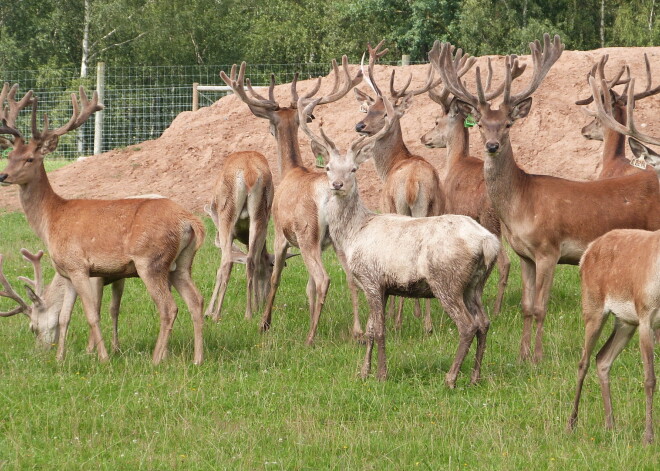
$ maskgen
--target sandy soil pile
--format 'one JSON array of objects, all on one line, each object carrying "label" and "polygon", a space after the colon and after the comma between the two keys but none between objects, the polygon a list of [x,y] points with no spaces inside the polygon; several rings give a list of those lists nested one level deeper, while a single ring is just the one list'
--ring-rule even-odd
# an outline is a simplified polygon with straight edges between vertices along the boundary
[{"label": "sandy soil pile", "polygon": [[[256,150],[266,154],[277,184],[279,177],[275,140],[270,134],[267,120],[255,117],[239,99],[231,95],[200,111],[181,113],[160,138],[123,149],[111,151],[67,166],[49,175],[55,191],[67,198],[117,198],[130,195],[157,193],[170,197],[191,210],[201,213],[204,204],[209,201],[214,181],[225,157],[234,151]],[[630,65],[639,90],[645,83],[643,59],[644,51],[649,55],[655,84],[660,83],[660,47],[648,48],[610,48],[591,51],[565,51],[535,94],[531,114],[512,128],[511,137],[516,158],[520,165],[529,172],[555,175],[573,179],[592,179],[599,171],[602,142],[588,141],[581,136],[580,128],[590,121],[573,102],[590,94],[585,77],[592,65],[603,53],[609,53],[608,71],[613,71],[626,61]],[[415,102],[402,121],[406,144],[414,152],[428,159],[444,175],[446,150],[442,149],[426,149],[420,142],[420,136],[433,126],[439,107],[425,95],[416,97]],[[352,92],[339,101],[316,109],[315,116],[323,119],[325,130],[342,150],[355,137],[354,124],[363,118]],[[660,94],[639,102],[635,116],[639,126],[647,127],[652,134],[659,135],[658,110],[660,106]],[[371,163],[367,162],[360,171],[360,190],[368,205],[376,209],[380,182]],[[0,209],[20,210],[17,186],[0,189]],[[396,69],[400,84],[412,71],[414,86],[422,86],[428,66],[410,66]],[[392,66],[381,66],[376,68],[376,79],[383,90],[387,89]],[[514,83],[514,92],[527,84],[531,75],[531,61],[528,55],[521,58],[530,69]],[[300,133],[300,143],[306,164],[312,165],[313,159],[306,135]],[[289,85],[276,86],[276,97],[283,106],[290,102]],[[482,156],[481,140],[476,129],[471,132],[472,156]],[[504,61],[503,57],[494,57],[495,84],[501,79]],[[303,81],[298,88],[303,92],[311,87],[312,81]],[[321,92],[329,90],[331,80],[325,79]],[[468,75],[469,86],[474,75],[472,70]],[[484,71],[485,58],[479,61]]]}]

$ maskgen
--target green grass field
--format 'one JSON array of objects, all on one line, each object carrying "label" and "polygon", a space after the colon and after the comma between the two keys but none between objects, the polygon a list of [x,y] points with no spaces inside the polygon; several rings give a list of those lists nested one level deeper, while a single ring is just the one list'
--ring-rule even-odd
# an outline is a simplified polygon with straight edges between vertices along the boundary
[{"label": "green grass field", "polygon": [[[205,322],[205,363],[199,367],[192,365],[192,323],[183,303],[171,337],[169,357],[157,368],[150,361],[159,326],[156,310],[139,280],[127,281],[120,319],[121,352],[104,365],[85,352],[88,329],[78,302],[72,319],[66,360],[58,365],[53,351],[38,351],[24,315],[0,320],[0,469],[245,469],[249,470],[388,469],[518,469],[601,470],[658,469],[659,446],[642,447],[644,411],[643,371],[636,340],[622,353],[612,370],[612,392],[617,422],[615,431],[605,431],[600,392],[593,365],[584,387],[580,420],[573,435],[564,431],[572,402],[583,333],[579,304],[579,279],[576,267],[561,267],[557,271],[545,329],[545,357],[541,365],[520,364],[517,359],[521,329],[519,266],[515,260],[502,314],[493,320],[479,386],[468,386],[474,348],[465,363],[456,390],[448,390],[442,381],[457,348],[457,329],[433,301],[434,334],[424,335],[421,320],[412,317],[412,303],[408,303],[402,331],[395,331],[389,322],[387,336],[389,379],[384,383],[357,378],[365,348],[350,339],[351,313],[345,279],[332,250],[323,256],[332,281],[314,347],[303,345],[309,322],[305,293],[306,271],[299,257],[290,260],[285,269],[270,333],[258,333],[258,320],[244,320],[245,286],[243,266],[235,266],[220,323]],[[32,277],[32,267],[18,255],[22,245],[36,252],[42,246],[20,213],[0,214],[6,276],[15,283],[18,275]],[[209,296],[220,256],[212,244],[215,231],[207,218],[209,233],[194,265],[194,277],[205,298]],[[484,302],[490,308],[494,302],[496,276],[490,278]],[[108,347],[112,331],[107,310],[103,314],[103,331]],[[53,271],[44,256],[48,281]],[[6,299],[0,305],[3,311],[13,306]],[[109,290],[105,291],[104,310],[109,305]],[[362,298],[363,323],[366,319],[366,304]]]}]

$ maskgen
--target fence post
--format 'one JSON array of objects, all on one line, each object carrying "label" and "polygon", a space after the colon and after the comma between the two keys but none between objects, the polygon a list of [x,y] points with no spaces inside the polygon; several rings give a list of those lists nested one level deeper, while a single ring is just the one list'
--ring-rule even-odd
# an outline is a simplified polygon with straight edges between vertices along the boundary
[{"label": "fence post", "polygon": [[199,84],[198,82],[194,82],[192,86],[192,111],[197,111],[199,107],[199,101],[198,88]]},{"label": "fence post", "polygon": [[[95,155],[102,153],[103,133],[103,120],[104,110],[101,110],[95,113],[94,143],[94,148],[93,152]],[[97,84],[96,88],[99,97],[99,101],[102,105],[104,101],[105,77],[105,62],[97,62]]]},{"label": "fence post", "polygon": [[406,54],[403,54],[401,58],[401,64],[402,66],[406,66],[410,65],[410,55]]}]

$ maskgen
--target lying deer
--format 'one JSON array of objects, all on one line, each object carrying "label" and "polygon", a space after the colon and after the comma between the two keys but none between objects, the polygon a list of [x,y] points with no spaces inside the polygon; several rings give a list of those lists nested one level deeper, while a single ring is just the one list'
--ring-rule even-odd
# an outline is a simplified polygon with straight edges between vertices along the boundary
[{"label": "lying deer", "polygon": [[[14,136],[13,151],[9,154],[7,166],[0,176],[0,182],[19,185],[19,198],[29,224],[46,245],[57,273],[70,281],[82,302],[100,360],[107,361],[109,357],[99,327],[99,298],[91,279],[98,276],[109,282],[129,277],[140,276],[160,313],[161,327],[153,355],[153,363],[158,364],[166,354],[168,341],[178,310],[171,292],[171,284],[177,289],[187,304],[193,318],[194,336],[194,362],[199,365],[203,360],[202,318],[203,299],[191,277],[191,267],[196,252],[203,242],[205,231],[201,221],[176,203],[166,198],[135,198],[112,200],[64,199],[52,189],[43,165],[43,158],[57,147],[59,137],[79,127],[95,112],[101,109],[96,92],[90,102],[81,86],[80,91],[81,111],[76,96],[72,94],[73,114],[68,123],[57,129],[49,129],[48,116],[44,116],[43,130],[37,128],[37,101],[29,91],[20,102],[16,102],[12,94],[2,94],[8,105],[1,117],[0,133]],[[14,125],[18,112],[32,100],[32,137],[28,142]],[[64,352],[64,335],[58,341],[58,359],[62,359]]]},{"label": "lying deer", "polygon": [[[43,274],[40,261],[43,255],[43,250],[33,254],[24,248],[20,250],[24,258],[33,265],[34,275],[34,281],[24,277],[18,277],[25,285],[31,305],[14,290],[4,274],[2,263],[2,257],[0,253],[0,282],[4,289],[0,295],[16,301],[19,305],[11,311],[0,313],[0,317],[9,317],[21,313],[28,317],[30,330],[36,335],[37,345],[46,349],[59,342],[60,335],[65,338],[76,297],[75,290],[69,281],[56,272],[51,282],[45,286],[43,282]],[[110,312],[113,323],[112,352],[119,352],[118,327],[118,315],[125,281],[121,279],[112,283],[112,298],[110,308]],[[93,282],[98,292],[99,301],[103,284],[103,278],[92,278]],[[87,348],[88,353],[92,353],[94,346],[94,340],[91,333]]]},{"label": "lying deer", "polygon": [[[436,118],[435,126],[421,137],[421,143],[430,148],[447,148],[446,176],[444,182],[446,213],[470,216],[502,240],[500,221],[487,193],[483,173],[484,160],[469,155],[469,127],[466,123],[467,115],[445,86],[440,89],[434,88],[429,90],[429,97],[441,107],[444,116]],[[510,261],[503,243],[497,261],[499,274],[498,289],[492,315],[497,315],[500,311],[508,279]],[[461,49],[458,49],[453,60],[457,64],[459,77],[463,76],[475,62],[475,59],[463,54]],[[488,64],[489,71],[486,89],[487,99],[493,99],[503,93],[503,86],[493,91],[489,91],[492,78],[492,67],[489,57]],[[514,60],[512,74],[514,78],[522,74],[525,69],[525,65],[519,67],[518,62]],[[439,54],[440,42],[436,40],[430,56]]]},{"label": "lying deer", "polygon": [[[423,158],[410,152],[404,142],[401,126],[398,120],[387,133],[381,135],[373,144],[373,159],[376,170],[383,183],[380,206],[381,212],[401,214],[416,217],[437,216],[445,212],[445,196],[440,178],[435,168]],[[383,95],[374,78],[374,67],[377,60],[387,53],[389,49],[379,50],[384,43],[384,39],[374,48],[368,43],[369,58],[368,73],[363,77],[376,96],[372,97],[355,87],[354,91],[357,100],[366,112],[365,118],[356,124],[355,131],[363,135],[374,136],[384,125],[386,116],[383,101]],[[408,90],[412,78],[412,74],[403,88],[396,90],[394,86],[394,69],[392,73],[390,83],[390,96],[394,109],[404,112],[412,105],[413,97],[424,93],[437,83],[433,79],[433,70],[431,66],[425,85],[415,90]],[[429,299],[427,300],[424,324],[426,332],[432,332],[432,324]],[[396,325],[401,326],[402,302],[400,302],[396,318]],[[421,311],[418,300],[415,300],[415,313],[419,316]]]},{"label": "lying deer", "polygon": [[[578,409],[583,384],[589,365],[591,354],[610,312],[616,317],[612,334],[597,355],[596,360],[605,412],[606,426],[611,429],[614,425],[611,399],[609,374],[613,362],[630,340],[638,327],[641,354],[644,367],[646,403],[646,417],[644,442],[648,444],[654,440],[652,409],[656,381],[654,369],[653,330],[660,328],[660,281],[657,276],[660,259],[660,230],[654,232],[637,230],[616,230],[607,233],[590,244],[579,263],[582,283],[582,312],[585,325],[585,337],[582,355],[578,369],[578,379],[573,409],[568,426],[571,431],[577,423]],[[660,139],[639,133],[635,127],[632,112],[634,108],[634,78],[628,91],[628,105],[626,126],[622,125],[615,117],[610,97],[605,95],[605,106],[597,99],[597,116],[605,126],[650,144],[660,145]],[[590,84],[595,96],[599,96],[595,78],[590,78]],[[601,78],[602,89],[607,91],[607,82]]]},{"label": "lying deer", "polygon": [[447,313],[456,324],[460,337],[459,346],[453,363],[445,378],[448,387],[455,387],[458,372],[475,336],[477,337],[477,352],[471,378],[472,384],[479,379],[489,322],[481,302],[483,287],[494,264],[500,245],[497,238],[469,217],[454,215],[417,218],[392,214],[377,214],[367,209],[361,201],[357,186],[356,173],[361,163],[372,154],[369,147],[396,125],[403,113],[392,106],[387,98],[382,97],[387,113],[384,126],[372,136],[354,141],[346,154],[342,155],[322,130],[319,137],[305,123],[319,100],[315,100],[305,107],[302,98],[298,103],[301,127],[306,134],[319,145],[325,147],[330,157],[326,167],[327,217],[331,236],[336,246],[345,254],[348,269],[365,294],[370,310],[366,335],[367,345],[365,358],[361,373],[363,378],[369,376],[374,339],[378,346],[378,379],[384,380],[387,374],[385,350],[385,319],[384,308],[389,295],[418,298],[438,298]]}]

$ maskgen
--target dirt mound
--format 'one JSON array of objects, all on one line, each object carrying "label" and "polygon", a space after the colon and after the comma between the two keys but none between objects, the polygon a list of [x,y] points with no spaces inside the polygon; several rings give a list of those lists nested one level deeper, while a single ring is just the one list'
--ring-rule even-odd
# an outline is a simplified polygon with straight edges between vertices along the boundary
[{"label": "dirt mound", "polygon": [[[214,181],[225,157],[234,151],[258,150],[267,156],[277,185],[279,178],[275,140],[270,134],[267,120],[255,117],[239,99],[232,95],[223,98],[211,106],[198,111],[181,113],[160,138],[122,149],[118,149],[71,164],[50,174],[50,178],[55,191],[67,198],[114,198],[147,193],[157,193],[170,197],[192,211],[201,212],[204,204],[209,201]],[[640,88],[644,82],[643,52],[648,54],[656,83],[660,82],[660,47],[648,48],[609,48],[592,51],[565,51],[535,94],[531,114],[512,127],[511,136],[516,158],[520,165],[529,172],[554,175],[572,179],[591,179],[599,172],[602,142],[588,141],[581,136],[580,128],[590,121],[573,102],[588,95],[588,86],[585,78],[593,63],[604,53],[609,53],[608,70],[612,71],[625,62],[629,64]],[[444,175],[446,150],[442,149],[426,149],[420,142],[419,137],[433,126],[439,107],[425,95],[415,98],[415,103],[401,121],[406,143],[411,150],[429,160]],[[343,150],[355,137],[354,124],[363,118],[352,92],[340,101],[315,109],[315,117],[323,119],[325,131]],[[375,208],[381,184],[372,165],[368,161],[359,172],[361,193],[370,207]],[[648,125],[654,135],[660,133],[657,120],[660,95],[640,101],[635,117],[640,127]],[[20,210],[17,187],[13,186],[0,190],[0,209]],[[422,85],[428,66],[396,67],[398,79],[401,83],[410,72],[414,75],[412,87]],[[392,67],[383,66],[376,69],[376,79],[383,89],[387,87]],[[311,166],[314,160],[306,136],[300,132],[300,142],[305,163]],[[282,105],[290,103],[289,85],[276,86],[276,97]],[[477,131],[471,131],[472,156],[482,156],[482,143]],[[531,59],[525,55],[522,59],[530,68],[513,86],[523,87],[531,73]],[[495,80],[501,80],[504,57],[494,57]],[[300,82],[299,90],[310,89],[312,81]],[[330,87],[330,79],[325,79],[322,91]],[[484,71],[485,57],[479,61]]]}]

